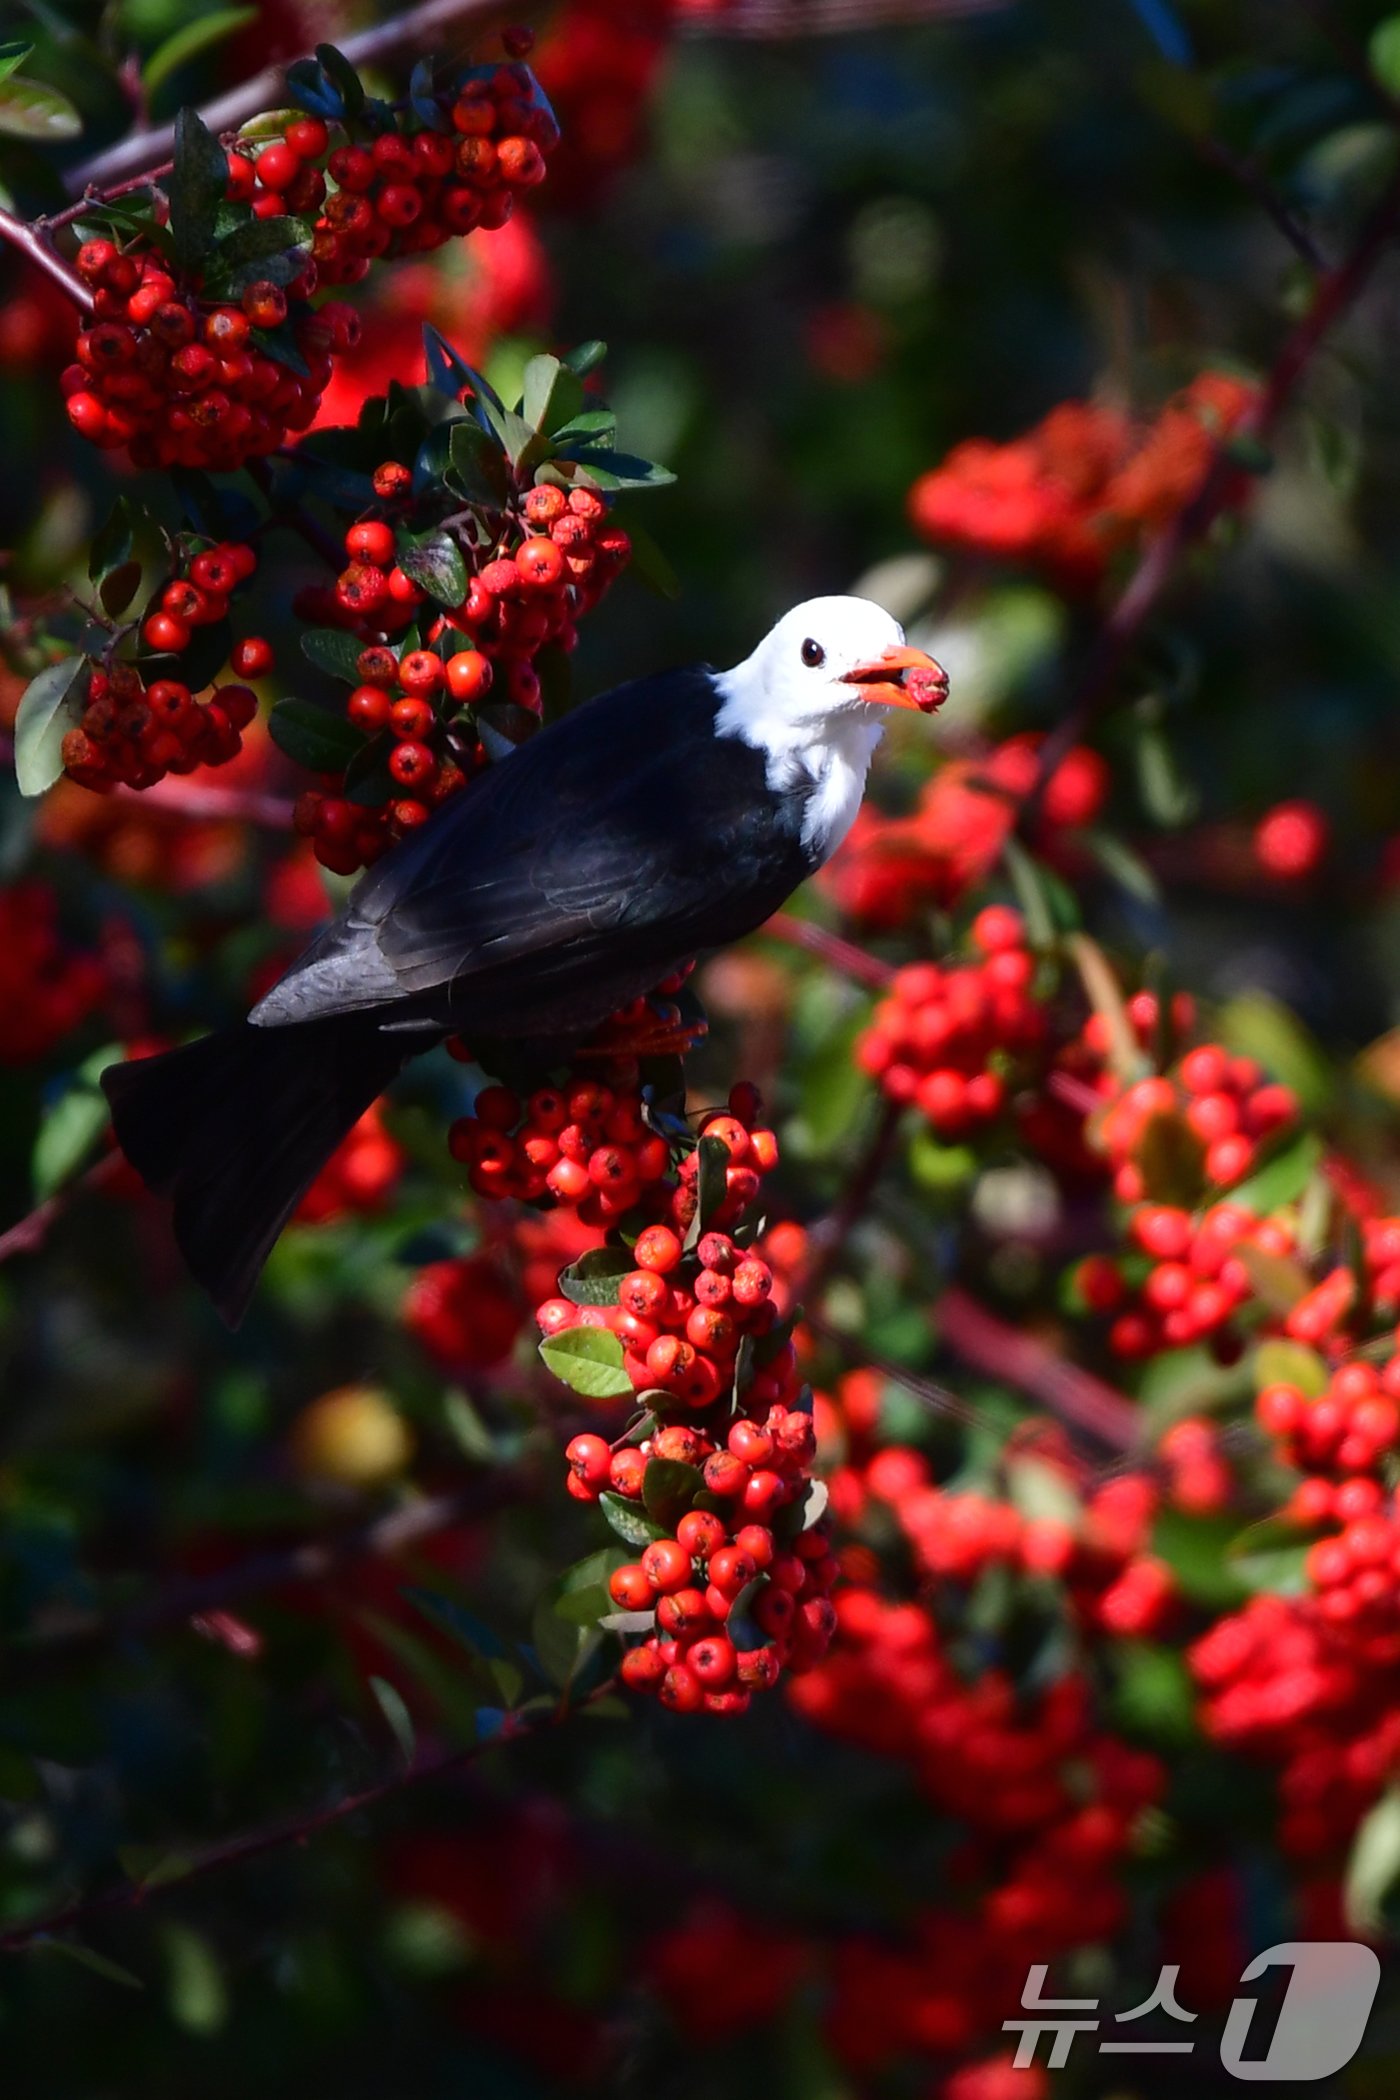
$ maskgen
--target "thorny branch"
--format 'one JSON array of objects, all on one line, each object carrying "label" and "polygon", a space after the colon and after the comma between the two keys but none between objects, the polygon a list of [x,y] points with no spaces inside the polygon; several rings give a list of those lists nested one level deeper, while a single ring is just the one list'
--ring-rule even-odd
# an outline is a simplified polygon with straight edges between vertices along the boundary
[{"label": "thorny branch", "polygon": [[340,1797],[314,1812],[281,1819],[200,1850],[151,1883],[127,1881],[92,1896],[83,1897],[27,1925],[0,1935],[0,1953],[18,1953],[99,1918],[140,1908],[158,1894],[293,1845],[303,1845],[313,1836],[421,1785],[459,1773],[496,1747],[545,1733],[615,1691],[615,1680],[609,1678],[571,1705],[564,1700],[529,1714],[504,1713],[498,1731],[467,1746],[425,1755],[366,1788]]}]

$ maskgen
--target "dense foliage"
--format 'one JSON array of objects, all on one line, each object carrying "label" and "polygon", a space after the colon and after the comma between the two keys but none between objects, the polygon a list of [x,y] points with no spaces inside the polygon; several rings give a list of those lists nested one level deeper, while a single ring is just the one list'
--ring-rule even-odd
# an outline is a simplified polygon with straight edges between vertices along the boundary
[{"label": "dense foliage", "polygon": [[[1175,1964],[1202,2090],[1230,2092],[1219,2035],[1249,1959],[1291,1938],[1392,1944],[1400,1882],[1400,795],[1397,451],[1387,378],[1400,224],[1400,19],[1358,4],[852,5],[565,0],[532,36],[465,0],[455,30],[318,9],[123,5],[28,13],[0,54],[0,442],[0,720],[15,760],[0,832],[1,1978],[17,2093],[435,2093],[696,2092],[1004,2100],[1168,2092],[1182,2067],[1076,2046],[1062,2070],[1010,2063],[1030,1969],[1114,2023]],[[592,691],[671,661],[732,662],[795,599],[854,588],[885,602],[950,673],[947,706],[897,718],[853,834],[832,866],[754,939],[664,983],[546,1074],[481,1041],[423,1060],[361,1122],[307,1196],[234,1335],[185,1278],[162,1210],[111,1146],[97,1074],[247,1010],[364,867]],[[1396,2069],[1391,1978],[1358,2058],[1331,2091],[1381,2092]],[[273,56],[286,88],[217,107]]]}]

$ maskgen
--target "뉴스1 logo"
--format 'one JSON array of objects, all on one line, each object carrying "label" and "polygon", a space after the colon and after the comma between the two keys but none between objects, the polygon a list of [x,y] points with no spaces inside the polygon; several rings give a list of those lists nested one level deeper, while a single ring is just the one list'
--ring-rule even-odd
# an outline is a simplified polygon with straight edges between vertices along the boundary
[{"label": "\ub274\uc2a41 logo", "polygon": [[[1371,1947],[1347,1941],[1291,1941],[1278,1943],[1256,1956],[1244,1970],[1241,1983],[1258,1982],[1270,1969],[1288,1966],[1292,1970],[1266,2056],[1244,2057],[1258,2005],[1253,1997],[1237,1997],[1232,2003],[1220,2041],[1220,2062],[1232,2076],[1247,2081],[1313,2082],[1333,2075],[1350,2062],[1361,2045],[1380,1980],[1380,1962]],[[1049,1965],[1033,1964],[1020,1999],[1026,2018],[1004,2020],[1003,2029],[1020,2035],[1013,2062],[1017,2069],[1034,2065],[1041,2037],[1048,2037],[1047,2067],[1062,2069],[1078,2034],[1097,2033],[1104,2024],[1097,2015],[1097,1999],[1050,1999],[1043,1996]],[[1164,1965],[1151,1995],[1142,2004],[1113,2017],[1113,2028],[1122,2029],[1156,2011],[1186,2025],[1199,2018],[1175,1997],[1180,1965]],[[1100,2055],[1186,2055],[1195,2051],[1196,2039],[1147,2040],[1099,2039]]]}]

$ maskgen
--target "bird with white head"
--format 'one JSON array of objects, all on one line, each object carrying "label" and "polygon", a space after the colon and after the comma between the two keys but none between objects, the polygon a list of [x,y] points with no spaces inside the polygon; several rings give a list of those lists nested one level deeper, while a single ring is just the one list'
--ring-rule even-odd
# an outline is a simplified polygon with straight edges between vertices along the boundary
[{"label": "bird with white head", "polygon": [[571,712],[481,775],[374,865],[337,917],[243,1022],[181,1049],[102,1074],[121,1147],[152,1187],[173,1197],[175,1233],[193,1271],[228,1320],[238,1321],[273,1242],[331,1152],[409,1057],[460,1030],[471,1038],[574,1044],[689,958],[753,932],[833,853],[857,813],[885,706],[931,710],[946,694],[946,677],[880,607],[859,598],[809,600],[784,616],[746,660],[723,674],[701,667],[632,681]]},{"label": "bird with white head", "polygon": [[749,657],[715,681],[722,697],[715,724],[719,734],[738,736],[765,754],[767,784],[779,793],[806,777],[812,786],[803,822],[803,837],[826,861],[844,839],[858,811],[871,761],[885,726],[871,705],[932,711],[947,696],[947,677],[928,654],[907,644],[902,627],[881,607],[867,599],[832,595],[803,602],[779,620]]}]

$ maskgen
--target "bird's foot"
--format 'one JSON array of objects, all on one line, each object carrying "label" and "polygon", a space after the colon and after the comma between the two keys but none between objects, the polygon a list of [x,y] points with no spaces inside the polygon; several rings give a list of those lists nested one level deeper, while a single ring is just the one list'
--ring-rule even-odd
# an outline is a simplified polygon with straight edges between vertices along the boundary
[{"label": "bird's foot", "polygon": [[692,1006],[688,1012],[669,999],[640,999],[605,1022],[592,1039],[575,1054],[579,1060],[614,1060],[621,1056],[641,1060],[674,1056],[685,1057],[708,1033],[708,1020]]}]

